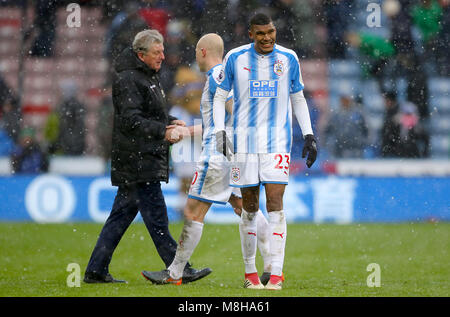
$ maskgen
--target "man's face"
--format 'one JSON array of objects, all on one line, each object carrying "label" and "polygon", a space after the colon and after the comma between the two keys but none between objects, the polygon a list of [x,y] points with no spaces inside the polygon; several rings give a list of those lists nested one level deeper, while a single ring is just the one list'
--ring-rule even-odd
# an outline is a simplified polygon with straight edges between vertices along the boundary
[{"label": "man's face", "polygon": [[20,143],[22,147],[27,147],[31,145],[32,145],[33,141],[33,138],[29,136],[25,136],[20,139]]},{"label": "man's face", "polygon": [[352,102],[350,98],[346,96],[344,96],[340,98],[341,103],[341,107],[345,110],[347,110],[351,108],[351,102]]},{"label": "man's face", "polygon": [[267,54],[272,52],[275,44],[276,38],[276,29],[272,22],[266,25],[252,25],[249,31],[249,36],[254,42],[255,49],[258,53],[263,54]]},{"label": "man's face", "polygon": [[163,43],[153,43],[150,47],[148,51],[144,53],[139,52],[138,55],[139,59],[143,61],[147,66],[156,71],[159,71],[161,67],[162,63],[162,62],[165,58],[164,53],[164,48]]},{"label": "man's face", "polygon": [[385,97],[384,100],[385,98],[385,107],[386,109],[390,109],[394,108],[395,104],[394,100],[390,99],[392,98]]}]

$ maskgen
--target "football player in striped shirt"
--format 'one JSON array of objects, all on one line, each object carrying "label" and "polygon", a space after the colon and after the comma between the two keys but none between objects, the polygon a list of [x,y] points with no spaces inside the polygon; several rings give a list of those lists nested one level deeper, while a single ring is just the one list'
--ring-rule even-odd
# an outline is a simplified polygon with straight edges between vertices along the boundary
[{"label": "football player in striped shirt", "polygon": [[[215,94],[213,104],[213,118],[217,150],[227,157],[231,158],[231,186],[240,188],[243,200],[243,208],[241,216],[240,229],[242,248],[245,267],[245,278],[244,287],[258,289],[263,287],[258,276],[255,264],[256,247],[257,241],[255,233],[257,233],[256,216],[259,206],[260,184],[265,187],[267,212],[269,216],[271,261],[271,277],[265,288],[275,290],[281,290],[286,237],[286,220],[283,208],[283,196],[289,177],[290,154],[292,142],[292,108],[295,113],[305,140],[302,157],[307,157],[306,164],[310,168],[317,156],[317,148],[311,125],[308,107],[302,91],[304,87],[298,57],[294,51],[276,44],[276,29],[271,19],[266,14],[258,13],[250,20],[249,33],[252,43],[235,48],[228,52],[224,59],[221,74],[222,81]],[[226,129],[225,120],[225,105],[228,95],[233,89],[232,130]]]},{"label": "football player in striped shirt", "polygon": [[[223,40],[219,35],[210,33],[203,36],[198,42],[196,49],[196,59],[200,70],[207,73],[207,78],[203,92],[201,102],[202,126],[187,127],[186,135],[193,135],[202,131],[202,152],[194,174],[190,188],[187,202],[184,211],[185,220],[175,257],[171,265],[165,270],[154,272],[143,271],[142,276],[156,284],[182,284],[183,269],[200,240],[202,234],[204,217],[213,203],[223,204],[230,203],[236,214],[241,215],[242,209],[242,201],[239,188],[230,187],[230,163],[221,153],[216,151],[215,137],[214,133],[212,104],[215,91],[221,80],[220,75],[223,52]],[[270,255],[268,235],[269,231],[267,219],[259,209],[256,214],[258,232],[258,246],[264,262],[264,272],[260,279],[267,284],[270,277]],[[233,100],[229,97],[226,106],[230,113]],[[226,120],[230,123],[231,115],[227,114]]]}]

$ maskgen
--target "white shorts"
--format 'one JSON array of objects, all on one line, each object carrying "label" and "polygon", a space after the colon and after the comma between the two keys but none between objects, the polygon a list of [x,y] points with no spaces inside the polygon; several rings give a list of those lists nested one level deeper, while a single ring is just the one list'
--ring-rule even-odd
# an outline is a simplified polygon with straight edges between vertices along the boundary
[{"label": "white shorts", "polygon": [[289,178],[290,153],[238,153],[233,156],[230,173],[230,186],[239,188],[246,187],[258,186],[261,184],[269,183],[288,184]]},{"label": "white shorts", "polygon": [[230,164],[223,155],[215,155],[210,157],[201,157],[196,167],[189,191],[188,198],[191,198],[211,203],[226,204],[232,194],[241,197],[241,194],[239,189],[230,186]]}]

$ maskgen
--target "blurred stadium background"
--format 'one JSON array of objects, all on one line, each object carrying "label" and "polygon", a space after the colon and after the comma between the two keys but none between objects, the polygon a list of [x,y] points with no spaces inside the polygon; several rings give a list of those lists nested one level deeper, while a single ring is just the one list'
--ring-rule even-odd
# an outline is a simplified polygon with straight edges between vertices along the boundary
[{"label": "blurred stadium background", "polygon": [[[294,123],[295,144],[292,153],[291,176],[285,203],[290,222],[433,222],[450,220],[450,155],[449,0],[387,0],[338,0],[330,1],[308,0],[268,0],[108,1],[0,0],[0,221],[66,222],[87,221],[103,222],[109,213],[115,191],[109,180],[109,156],[112,107],[110,81],[111,62],[120,50],[131,43],[135,33],[146,28],[157,28],[165,37],[165,60],[161,76],[169,100],[171,112],[190,123],[199,118],[199,102],[204,78],[195,65],[195,43],[202,34],[215,31],[225,39],[225,51],[248,42],[247,25],[249,16],[257,10],[268,12],[277,25],[279,43],[295,50],[299,57],[314,129],[319,141],[319,159],[311,170],[307,170],[300,156],[302,141],[300,128]],[[192,173],[190,165],[173,163],[171,180],[164,187],[170,220],[178,221]],[[207,222],[237,222],[231,208],[215,206],[207,216]],[[80,4],[80,26],[70,27],[67,19],[73,12],[67,9],[70,3]]]}]

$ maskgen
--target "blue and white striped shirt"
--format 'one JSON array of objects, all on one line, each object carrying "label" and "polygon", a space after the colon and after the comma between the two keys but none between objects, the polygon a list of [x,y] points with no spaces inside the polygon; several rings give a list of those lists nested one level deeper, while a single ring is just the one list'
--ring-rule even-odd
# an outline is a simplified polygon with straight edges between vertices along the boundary
[{"label": "blue and white striped shirt", "polygon": [[295,52],[276,44],[272,53],[264,55],[257,53],[252,43],[234,49],[228,52],[224,59],[223,66],[217,78],[220,82],[220,88],[229,91],[233,90],[234,99],[232,121],[234,149],[236,153],[290,153],[292,142],[292,110],[290,95],[301,91],[304,87],[298,58]]},{"label": "blue and white striped shirt", "polygon": [[[220,79],[221,74],[222,64],[217,64],[210,69],[207,73],[207,77],[203,91],[201,101],[200,110],[202,118],[202,156],[210,156],[216,154],[220,154],[216,150],[214,130],[213,111],[213,101],[216,90],[222,80]],[[231,115],[226,111],[225,119],[227,127],[231,125]],[[227,99],[231,99],[232,93],[231,91]]]}]

